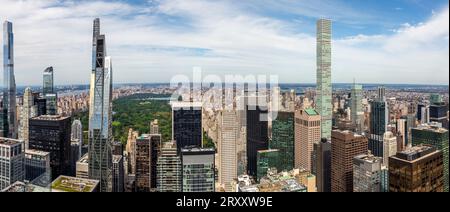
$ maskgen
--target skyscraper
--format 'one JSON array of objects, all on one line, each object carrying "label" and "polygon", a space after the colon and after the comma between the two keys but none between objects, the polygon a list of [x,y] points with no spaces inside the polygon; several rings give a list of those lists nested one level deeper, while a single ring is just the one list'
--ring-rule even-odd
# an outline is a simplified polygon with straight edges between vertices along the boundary
[{"label": "skyscraper", "polygon": [[29,149],[31,150],[25,150],[24,158],[25,174],[25,180],[30,181],[30,182],[43,175],[46,174],[50,177],[51,173],[50,158],[50,153],[48,152],[33,150]]},{"label": "skyscraper", "polygon": [[398,144],[397,141],[397,137],[391,132],[387,132],[384,134],[383,143],[383,150],[384,148],[383,155],[383,162],[382,162],[384,166],[388,167],[389,159],[389,157],[394,156],[397,152],[397,148]]},{"label": "skyscraper", "polygon": [[176,141],[171,142],[167,142],[162,145],[161,152],[160,156],[158,157],[157,166],[157,190],[160,192],[182,192],[182,170],[181,159],[177,152]]},{"label": "skyscraper", "polygon": [[239,138],[239,134],[238,117],[237,111],[233,110],[225,110],[221,112],[218,131],[219,135],[218,149],[219,161],[219,181],[224,187],[226,191],[231,191],[232,187],[231,184],[238,175],[238,168],[237,164],[238,160],[237,154],[238,152],[237,147],[237,143]]},{"label": "skyscraper", "polygon": [[30,119],[30,127],[29,125],[30,135],[29,148],[31,149],[43,151],[50,153],[50,161],[52,172],[52,179],[54,179],[61,175],[67,174],[69,172],[70,162],[70,138],[71,130],[70,117],[56,116],[44,115],[46,116],[41,116]]},{"label": "skyscraper", "polygon": [[74,120],[71,127],[71,141],[74,142],[78,142],[79,144],[79,152],[78,154],[81,158],[82,154],[83,136],[83,129],[82,124],[80,120]]},{"label": "skyscraper", "polygon": [[100,182],[99,188],[101,192],[108,192],[112,190],[111,180],[112,182],[112,155],[111,151],[112,131],[112,62],[110,57],[106,57],[106,42],[105,35],[100,35],[100,19],[94,19],[93,42],[93,50],[92,55],[93,59],[90,88],[89,132],[89,175],[91,179],[99,180]]},{"label": "skyscraper", "polygon": [[315,167],[315,173],[317,177],[317,188],[318,192],[331,192],[331,142],[326,139],[322,139],[320,143],[316,144],[314,144],[315,160],[316,158]]},{"label": "skyscraper", "polygon": [[123,156],[119,155],[113,155],[113,160],[112,179],[112,192],[124,192],[125,187],[124,184],[125,183],[124,176],[124,163]]},{"label": "skyscraper", "polygon": [[388,107],[385,94],[385,88],[381,86],[378,90],[378,98],[371,102],[370,128],[369,148],[375,156],[379,157],[383,157],[383,137],[385,132],[387,132],[388,120]]},{"label": "skyscraper", "polygon": [[4,70],[3,79],[4,80],[3,87],[3,103],[1,112],[0,136],[11,138],[17,138],[18,134],[17,129],[18,129],[16,109],[16,87],[14,71],[14,42],[13,25],[11,22],[5,21],[3,25],[3,66]]},{"label": "skyscraper", "polygon": [[54,82],[53,67],[49,67],[45,69],[43,73],[43,95],[45,98],[46,94],[54,94]]},{"label": "skyscraper", "polygon": [[414,147],[410,147],[403,151],[398,153],[389,159],[389,182],[390,192],[444,192],[443,155],[442,151],[437,151],[435,147],[431,146],[416,146]]},{"label": "skyscraper", "polygon": [[311,172],[312,164],[313,148],[314,144],[318,144],[321,140],[321,117],[316,110],[312,109],[304,109],[296,112],[295,119],[295,168],[301,168]]},{"label": "skyscraper", "polygon": [[53,67],[49,67],[44,70],[43,77],[43,96],[46,100],[46,111],[47,115],[56,115],[57,113],[57,94],[54,89],[54,84]]},{"label": "skyscraper", "polygon": [[368,149],[368,142],[366,137],[347,131],[334,130],[332,131],[331,150],[331,168],[332,166],[331,175],[331,192],[353,192],[353,158],[358,155],[367,153]]},{"label": "skyscraper", "polygon": [[24,140],[25,144],[25,149],[29,149],[29,119],[36,116],[37,114],[37,108],[34,104],[34,101],[32,93],[31,88],[27,87],[25,90],[23,98],[23,104],[20,111],[19,139]]},{"label": "skyscraper", "polygon": [[138,192],[149,192],[156,189],[156,182],[157,160],[161,139],[161,135],[141,135],[136,141],[136,188]]},{"label": "skyscraper", "polygon": [[331,52],[332,30],[332,24],[331,20],[320,19],[317,23],[317,94],[316,107],[318,111],[321,116],[321,137],[324,138],[331,139],[332,121],[332,95],[331,72]]},{"label": "skyscraper", "polygon": [[376,157],[371,154],[362,154],[357,156],[353,160],[353,192],[381,192],[382,176],[382,157]]},{"label": "skyscraper", "polygon": [[202,145],[203,132],[202,127],[202,103],[180,102],[172,102],[172,132],[173,138],[177,143],[177,148],[180,149],[189,146],[194,146],[201,147]]},{"label": "skyscraper", "polygon": [[361,133],[363,132],[364,128],[364,124],[363,117],[364,115],[362,101],[363,96],[362,89],[362,85],[354,84],[353,83],[351,94],[351,119],[354,126],[356,126],[356,132]]},{"label": "skyscraper", "polygon": [[253,105],[249,104],[246,109],[247,131],[247,170],[248,174],[252,176],[256,176],[257,172],[257,152],[260,150],[267,150],[269,145],[268,130],[268,112],[265,107],[256,106],[259,104]]},{"label": "skyscraper", "polygon": [[0,138],[0,190],[4,189],[17,181],[23,181],[25,176],[24,158],[24,154],[23,141],[19,140],[4,138]]},{"label": "skyscraper", "polygon": [[191,148],[185,148],[181,149],[182,167],[182,192],[215,192],[215,152],[214,148],[203,148],[193,147]]},{"label": "skyscraper", "polygon": [[272,121],[272,140],[270,143],[270,149],[277,149],[280,151],[279,158],[280,166],[278,171],[288,171],[293,169],[294,165],[295,157],[294,158],[295,134],[295,116],[294,112],[280,111],[279,110],[276,120]]},{"label": "skyscraper", "polygon": [[448,193],[449,185],[449,131],[444,128],[439,127],[432,124],[424,124],[412,129],[411,132],[412,136],[412,145],[416,146],[424,144],[433,146],[439,150],[443,152],[444,172],[444,191]]},{"label": "skyscraper", "polygon": [[430,120],[431,122],[435,122],[442,123],[443,128],[444,128],[448,129],[448,125],[449,125],[447,117],[448,108],[449,108],[447,104],[442,100],[442,96],[438,94],[432,94],[430,97],[430,101],[431,105],[429,107],[429,112]]}]

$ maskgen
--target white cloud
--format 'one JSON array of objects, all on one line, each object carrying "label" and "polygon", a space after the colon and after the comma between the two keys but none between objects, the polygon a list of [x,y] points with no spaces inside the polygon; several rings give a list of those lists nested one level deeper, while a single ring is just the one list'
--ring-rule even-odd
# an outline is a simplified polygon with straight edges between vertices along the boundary
[{"label": "white cloud", "polygon": [[[280,79],[285,82],[315,82],[315,36],[306,34],[295,34],[289,30],[292,24],[273,18],[247,12],[248,7],[227,1],[183,0],[158,0],[146,6],[137,6],[120,2],[92,1],[22,0],[23,1],[0,0],[0,18],[12,20],[15,28],[16,80],[18,84],[41,84],[41,73],[46,66],[55,66],[57,84],[74,83],[88,83],[91,63],[92,19],[97,16],[102,17],[102,30],[107,36],[108,54],[113,57],[115,82],[168,82],[171,76],[181,73],[190,74],[192,66],[202,66],[206,73],[229,74],[271,73],[280,75]],[[421,25],[412,25],[400,27],[393,35],[358,35],[334,41],[333,50],[333,80],[337,82],[347,82],[354,78],[364,82],[373,82],[448,83],[448,7]],[[296,22],[296,26],[302,27],[302,23]]]}]

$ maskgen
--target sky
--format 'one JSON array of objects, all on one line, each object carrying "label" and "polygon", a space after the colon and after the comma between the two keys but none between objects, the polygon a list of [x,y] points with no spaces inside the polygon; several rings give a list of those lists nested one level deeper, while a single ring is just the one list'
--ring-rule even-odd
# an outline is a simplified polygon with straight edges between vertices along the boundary
[{"label": "sky", "polygon": [[114,83],[140,83],[169,82],[174,75],[182,74],[192,77],[192,67],[202,67],[203,75],[246,75],[255,74],[278,75],[281,83],[312,83],[316,81],[316,22],[320,17],[333,20],[332,79],[336,84],[350,82],[392,84],[449,84],[449,0],[232,0],[41,0],[0,0],[0,21],[8,20],[14,23],[15,49],[15,72],[17,85],[41,85],[43,70],[49,66],[55,67],[55,84],[88,84],[91,72],[92,22],[95,17],[101,17],[102,33],[106,34],[107,54],[112,57]]}]

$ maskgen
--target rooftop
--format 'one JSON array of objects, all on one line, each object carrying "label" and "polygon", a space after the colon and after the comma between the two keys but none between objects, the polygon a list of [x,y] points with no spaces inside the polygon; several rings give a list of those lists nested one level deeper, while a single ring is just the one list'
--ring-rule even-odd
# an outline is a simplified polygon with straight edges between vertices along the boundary
[{"label": "rooftop", "polygon": [[193,108],[202,108],[203,106],[204,105],[200,102],[186,102],[173,101],[171,102],[170,103],[171,107],[172,105],[172,109],[177,108],[188,108],[186,109]]},{"label": "rooftop", "polygon": [[88,154],[86,154],[82,156],[77,162],[78,163],[86,163],[87,165],[88,161]]},{"label": "rooftop", "polygon": [[85,179],[73,177],[65,176],[59,176],[56,180],[52,182],[52,190],[56,191],[69,192],[94,192],[97,187],[99,183],[99,181],[97,180]]},{"label": "rooftop", "polygon": [[59,115],[44,115],[40,116],[32,118],[34,120],[38,120],[53,121],[57,121],[64,120],[70,118],[70,117],[63,116]]},{"label": "rooftop", "polygon": [[0,145],[12,146],[16,146],[15,145],[23,143],[23,141],[22,140],[12,139],[8,138],[0,137]]},{"label": "rooftop", "polygon": [[49,155],[51,153],[47,152],[38,150],[31,149],[27,149],[26,151],[25,149],[25,155],[35,155],[44,157]]},{"label": "rooftop", "polygon": [[448,131],[448,130],[439,126],[438,127],[438,123],[435,123],[431,122],[433,123],[423,124],[418,126],[418,127],[412,129],[416,130],[420,130],[433,132],[438,133],[447,133]]},{"label": "rooftop", "polygon": [[310,109],[305,109],[305,111],[308,115],[312,116],[319,115],[317,111],[315,109],[309,108]]},{"label": "rooftop", "polygon": [[185,147],[187,148],[182,148],[181,151],[183,153],[202,153],[211,152],[215,152],[215,149],[213,148],[208,148],[192,147]]},{"label": "rooftop", "polygon": [[410,162],[413,162],[427,156],[431,155],[431,154],[436,152],[436,148],[430,145],[420,145],[412,147],[408,147],[403,151],[399,152],[393,157],[395,157],[402,160]]},{"label": "rooftop", "polygon": [[113,163],[116,163],[120,161],[121,159],[122,161],[123,156],[119,155],[113,155],[112,159]]}]

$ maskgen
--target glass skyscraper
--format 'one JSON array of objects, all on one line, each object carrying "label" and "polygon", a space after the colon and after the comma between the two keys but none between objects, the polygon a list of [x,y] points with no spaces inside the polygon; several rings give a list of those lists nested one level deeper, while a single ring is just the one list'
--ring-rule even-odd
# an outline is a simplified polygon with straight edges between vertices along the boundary
[{"label": "glass skyscraper", "polygon": [[182,192],[215,192],[215,152],[214,148],[199,148],[195,147],[193,148],[185,148],[181,149],[182,167]]},{"label": "glass skyscraper", "polygon": [[331,139],[332,121],[332,93],[331,70],[331,51],[332,29],[332,24],[331,20],[321,19],[317,22],[317,92],[316,107],[322,118],[321,137],[324,138]]},{"label": "glass skyscraper", "polygon": [[384,135],[387,131],[388,123],[388,107],[385,95],[385,88],[381,86],[378,90],[378,98],[371,103],[370,127],[369,150],[371,150],[374,155],[378,157],[383,157],[383,145]]},{"label": "glass skyscraper", "polygon": [[363,91],[362,85],[355,84],[352,86],[351,95],[351,118],[352,122],[356,127],[358,133],[364,132],[363,131],[363,114],[364,116],[362,101],[363,95],[362,91]]},{"label": "glass skyscraper", "polygon": [[276,149],[280,150],[279,157],[280,162],[280,166],[278,171],[288,171],[294,169],[294,145],[295,141],[294,134],[295,134],[294,129],[294,112],[283,112],[279,111],[278,114],[277,119],[272,122],[272,140],[270,144],[270,149]]},{"label": "glass skyscraper", "polygon": [[46,114],[49,115],[56,115],[57,113],[57,95],[54,89],[54,84],[53,67],[49,67],[44,70],[43,77],[43,96],[46,100]]},{"label": "glass skyscraper", "polygon": [[172,124],[173,140],[177,142],[177,148],[180,149],[186,147],[192,146],[201,147],[203,134],[202,127],[202,107],[201,103],[181,102],[172,102]]},{"label": "glass skyscraper", "polygon": [[106,57],[106,44],[105,35],[100,35],[100,19],[94,19],[93,47],[92,58],[93,66],[91,75],[90,92],[89,128],[89,178],[101,181],[99,187],[101,192],[107,192],[112,190],[111,180],[112,182],[112,153],[111,149],[112,133],[112,62],[110,57]]},{"label": "glass skyscraper", "polygon": [[11,138],[18,138],[18,133],[17,131],[18,127],[17,123],[16,104],[16,88],[14,70],[14,42],[13,25],[11,22],[5,21],[3,25],[3,66],[4,70],[3,81],[4,79],[3,88],[3,103],[1,112],[0,136]]}]

